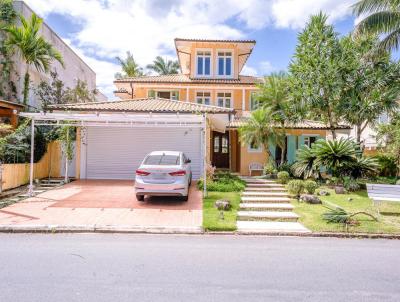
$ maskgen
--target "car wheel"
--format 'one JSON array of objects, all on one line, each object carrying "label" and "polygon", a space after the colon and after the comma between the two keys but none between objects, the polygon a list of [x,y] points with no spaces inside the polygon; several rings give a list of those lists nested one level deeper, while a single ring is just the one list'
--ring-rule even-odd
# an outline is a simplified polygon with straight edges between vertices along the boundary
[{"label": "car wheel", "polygon": [[144,195],[142,195],[136,194],[136,199],[139,201],[144,201]]},{"label": "car wheel", "polygon": [[187,200],[188,202],[189,195],[185,195],[187,196],[181,196],[181,200],[186,202]]}]

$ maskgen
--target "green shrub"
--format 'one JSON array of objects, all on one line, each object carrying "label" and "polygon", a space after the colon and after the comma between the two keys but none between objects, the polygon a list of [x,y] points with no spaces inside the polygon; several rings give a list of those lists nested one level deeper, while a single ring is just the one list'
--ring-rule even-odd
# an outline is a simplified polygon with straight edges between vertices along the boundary
[{"label": "green shrub", "polygon": [[286,184],[289,180],[290,176],[288,172],[286,171],[280,171],[282,172],[278,172],[277,175],[278,182],[282,184]]},{"label": "green shrub", "polygon": [[269,175],[269,174],[273,174],[277,173],[277,169],[275,164],[271,161],[269,161],[264,167],[264,174]]},{"label": "green shrub", "polygon": [[316,189],[320,186],[315,181],[311,180],[306,180],[304,183],[304,188],[308,194],[314,194]]},{"label": "green shrub", "polygon": [[303,192],[304,188],[304,181],[300,180],[292,180],[287,183],[287,188],[289,192],[289,193],[295,195],[297,199],[298,199],[301,193]]},{"label": "green shrub", "polygon": [[382,176],[396,176],[397,170],[396,161],[394,157],[383,154],[379,154],[375,156],[375,157],[378,162],[379,166],[379,175]]},{"label": "green shrub", "polygon": [[[207,191],[229,192],[236,192],[244,190],[245,186],[245,182],[237,176],[232,174],[228,172],[217,172],[219,173],[215,173],[214,178],[212,181],[207,181]],[[199,180],[197,184],[198,188],[203,191],[203,180]]]},{"label": "green shrub", "polygon": [[340,184],[340,179],[337,177],[332,177],[326,180],[326,184],[329,185],[335,186]]},{"label": "green shrub", "polygon": [[356,191],[360,189],[360,186],[354,178],[348,177],[344,177],[343,180],[343,185],[346,190],[350,192],[352,192]]},{"label": "green shrub", "polygon": [[400,179],[396,181],[396,185],[400,185]]}]

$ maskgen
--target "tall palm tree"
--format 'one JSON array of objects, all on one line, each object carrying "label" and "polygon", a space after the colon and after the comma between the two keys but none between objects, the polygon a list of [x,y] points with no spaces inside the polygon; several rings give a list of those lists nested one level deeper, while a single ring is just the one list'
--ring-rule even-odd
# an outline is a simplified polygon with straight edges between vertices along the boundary
[{"label": "tall palm tree", "polygon": [[269,148],[270,143],[281,146],[284,139],[284,132],[278,127],[276,127],[275,122],[271,117],[271,109],[261,108],[252,112],[251,116],[247,123],[239,128],[239,134],[241,142],[245,144],[258,146],[262,146],[269,156],[271,160],[273,156]]},{"label": "tall palm tree", "polygon": [[156,72],[160,75],[175,74],[177,74],[179,69],[179,65],[178,61],[169,60],[165,59],[160,56],[157,56],[155,60],[154,59],[153,64],[151,64],[147,65],[147,68],[152,70]]},{"label": "tall palm tree", "polygon": [[368,15],[356,26],[356,33],[368,32],[381,35],[384,35],[383,39],[380,43],[379,48],[388,50],[393,49],[398,49],[400,41],[400,0],[361,0],[352,6],[355,16]]},{"label": "tall palm tree", "polygon": [[133,56],[128,50],[126,54],[127,54],[125,59],[122,58],[118,56],[116,59],[119,63],[120,64],[122,69],[122,73],[119,72],[115,74],[115,79],[134,77],[141,76],[145,73],[143,73],[143,69],[138,65]]},{"label": "tall palm tree", "polygon": [[[261,106],[271,112],[271,117],[275,123],[280,125],[282,132],[285,133],[285,125],[289,121],[292,111],[289,105],[288,96],[288,79],[287,75],[283,72],[279,72],[277,73],[273,73],[265,78],[265,82],[259,86],[260,92],[257,96]],[[286,143],[284,138],[282,142],[281,153],[281,165],[284,161],[286,150]]]},{"label": "tall palm tree", "polygon": [[10,25],[3,29],[8,33],[6,44],[11,50],[16,50],[20,56],[25,62],[27,66],[24,77],[23,102],[26,106],[28,102],[30,77],[29,70],[32,65],[38,70],[36,71],[48,73],[50,69],[51,63],[54,59],[59,62],[64,66],[62,55],[48,42],[42,37],[39,33],[43,20],[33,13],[29,21],[21,15],[19,17],[22,26]]}]

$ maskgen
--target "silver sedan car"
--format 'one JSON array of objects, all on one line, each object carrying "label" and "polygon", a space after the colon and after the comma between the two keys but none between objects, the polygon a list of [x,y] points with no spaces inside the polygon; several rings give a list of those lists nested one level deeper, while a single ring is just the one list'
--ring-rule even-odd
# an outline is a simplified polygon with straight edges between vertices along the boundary
[{"label": "silver sedan car", "polygon": [[143,201],[145,195],[156,196],[180,196],[182,200],[187,201],[189,193],[189,187],[192,181],[191,162],[189,158],[182,152],[174,151],[153,151],[146,156],[142,163],[136,171],[135,186],[136,197],[139,201]]}]

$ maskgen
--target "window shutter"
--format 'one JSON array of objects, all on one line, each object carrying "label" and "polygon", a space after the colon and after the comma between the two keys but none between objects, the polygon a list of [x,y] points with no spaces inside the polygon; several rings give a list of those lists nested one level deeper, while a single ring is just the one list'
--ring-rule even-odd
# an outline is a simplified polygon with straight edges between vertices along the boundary
[{"label": "window shutter", "polygon": [[289,163],[293,163],[295,161],[296,153],[296,136],[292,135],[288,135],[287,140],[287,160]]},{"label": "window shutter", "polygon": [[273,144],[270,140],[269,145],[269,150],[272,155],[273,158],[271,159],[275,160],[276,154],[276,148],[275,144]]},{"label": "window shutter", "polygon": [[176,100],[180,100],[179,95],[179,90],[175,91]]},{"label": "window shutter", "polygon": [[301,148],[304,144],[304,137],[306,136],[301,135],[297,138],[299,139],[299,144],[298,148]]},{"label": "window shutter", "polygon": [[148,97],[153,98],[155,97],[155,91],[153,90],[149,90],[148,93]]}]

